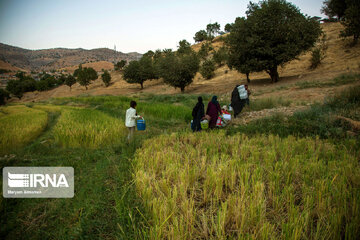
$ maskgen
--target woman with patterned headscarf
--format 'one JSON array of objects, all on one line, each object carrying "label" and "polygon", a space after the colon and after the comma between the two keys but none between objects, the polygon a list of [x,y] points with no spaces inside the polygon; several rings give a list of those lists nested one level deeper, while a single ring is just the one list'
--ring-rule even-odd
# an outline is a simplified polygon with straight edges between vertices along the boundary
[{"label": "woman with patterned headscarf", "polygon": [[208,104],[206,114],[210,116],[211,118],[209,124],[209,128],[215,128],[216,126],[216,124],[219,114],[221,114],[221,110],[219,102],[217,100],[217,96],[213,96],[211,101]]}]

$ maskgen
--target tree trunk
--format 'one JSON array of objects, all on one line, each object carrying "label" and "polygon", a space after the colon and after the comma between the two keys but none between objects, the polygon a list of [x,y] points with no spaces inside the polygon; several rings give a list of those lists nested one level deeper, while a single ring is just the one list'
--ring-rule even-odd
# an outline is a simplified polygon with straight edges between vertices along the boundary
[{"label": "tree trunk", "polygon": [[143,82],[139,84],[141,84],[141,89],[143,89]]},{"label": "tree trunk", "polygon": [[88,90],[87,85],[85,85],[86,89],[87,90]]},{"label": "tree trunk", "polygon": [[249,74],[249,72],[246,73],[247,82],[250,83]]},{"label": "tree trunk", "polygon": [[181,87],[181,93],[184,93],[185,89],[185,87]]},{"label": "tree trunk", "polygon": [[271,68],[267,71],[271,78],[271,82],[273,83],[278,82],[279,78],[278,69],[277,71],[277,66],[275,66]]}]

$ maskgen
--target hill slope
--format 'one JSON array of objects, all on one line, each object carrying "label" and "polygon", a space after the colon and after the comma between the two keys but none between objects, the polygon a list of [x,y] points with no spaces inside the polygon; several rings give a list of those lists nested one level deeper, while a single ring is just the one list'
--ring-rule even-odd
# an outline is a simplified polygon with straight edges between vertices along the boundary
[{"label": "hill slope", "polygon": [[126,54],[121,52],[116,52],[107,48],[103,48],[88,50],[80,48],[74,49],[59,48],[39,50],[29,50],[0,43],[0,60],[7,62],[16,67],[23,68],[23,69],[39,71],[40,70],[49,70],[62,68],[81,64],[87,62],[106,61],[111,62],[123,60],[131,61],[132,60],[136,60],[142,55],[135,52]]},{"label": "hill slope", "polygon": [[[333,94],[335,90],[339,90],[344,86],[338,85],[336,86],[303,88],[296,85],[311,82],[316,82],[325,83],[331,81],[335,77],[341,74],[360,72],[360,44],[354,47],[350,48],[346,46],[347,42],[338,37],[343,25],[336,23],[325,23],[322,27],[327,36],[328,49],[326,53],[326,57],[318,68],[314,70],[309,70],[311,55],[309,51],[279,69],[280,77],[280,82],[271,85],[269,75],[264,72],[254,73],[250,74],[251,82],[249,86],[253,93],[252,99],[263,98],[268,98],[281,96],[294,102],[307,102],[322,101],[324,96]],[[112,72],[112,85],[106,88],[100,79],[93,82],[87,91],[76,83],[72,88],[71,92],[67,86],[61,86],[55,89],[45,92],[40,92],[26,93],[22,101],[34,101],[47,99],[51,97],[58,97],[75,96],[83,94],[96,95],[110,94],[111,95],[127,95],[151,93],[152,94],[173,94],[180,93],[180,89],[175,89],[166,85],[160,80],[146,81],[142,91],[139,84],[129,84],[124,81],[121,74],[117,72]],[[246,76],[234,70],[230,70],[225,65],[215,71],[215,75],[212,79],[208,80],[203,79],[200,74],[196,75],[192,84],[185,89],[186,93],[197,94],[216,94],[228,99],[232,90],[236,84],[240,84],[245,82]],[[217,41],[215,45],[220,46],[222,43]]]}]

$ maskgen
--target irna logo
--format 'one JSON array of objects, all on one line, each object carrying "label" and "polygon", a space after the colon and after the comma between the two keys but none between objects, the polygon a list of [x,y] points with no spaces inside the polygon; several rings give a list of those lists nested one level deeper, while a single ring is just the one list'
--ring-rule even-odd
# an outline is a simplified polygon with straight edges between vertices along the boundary
[{"label": "irna logo", "polygon": [[49,185],[52,187],[69,187],[69,185],[66,178],[64,174],[56,175],[58,174],[13,174],[9,172],[8,175],[8,186],[11,187],[35,187],[35,188],[39,186],[44,187],[49,187]]}]

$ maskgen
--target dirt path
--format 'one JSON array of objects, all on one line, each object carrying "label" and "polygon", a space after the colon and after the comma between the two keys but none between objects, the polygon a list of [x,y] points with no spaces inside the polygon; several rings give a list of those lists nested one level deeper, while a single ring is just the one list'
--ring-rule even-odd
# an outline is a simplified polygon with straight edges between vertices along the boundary
[{"label": "dirt path", "polygon": [[252,121],[262,118],[271,116],[272,115],[280,113],[288,116],[293,115],[293,113],[297,111],[301,111],[306,109],[310,106],[293,106],[289,107],[282,107],[269,109],[259,110],[261,111],[244,112],[240,114],[240,116],[235,119],[232,120],[232,124],[236,125],[241,124],[247,124]]}]

